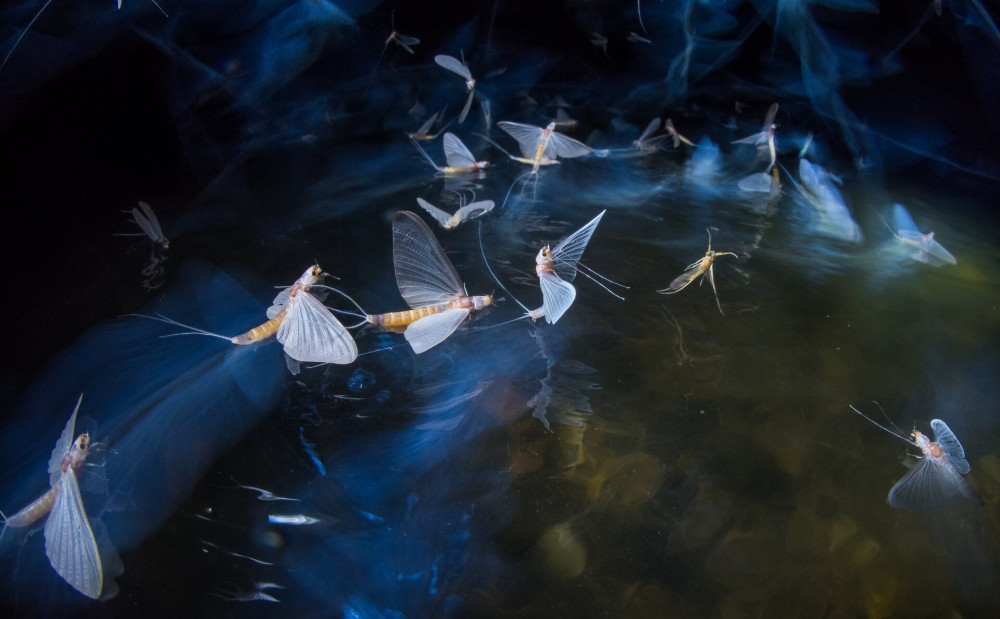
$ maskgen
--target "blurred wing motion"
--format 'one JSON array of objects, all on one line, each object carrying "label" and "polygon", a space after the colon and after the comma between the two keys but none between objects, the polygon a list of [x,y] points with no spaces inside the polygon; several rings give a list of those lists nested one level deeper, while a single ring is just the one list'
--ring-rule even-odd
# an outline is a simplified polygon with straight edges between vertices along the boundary
[{"label": "blurred wing motion", "polygon": [[475,158],[459,138],[452,133],[448,132],[443,135],[443,146],[446,160],[448,166],[456,168],[471,168],[477,163]]},{"label": "blurred wing motion", "polygon": [[770,193],[775,189],[774,184],[773,177],[769,174],[761,172],[749,175],[738,182],[739,189],[745,192],[756,193]]},{"label": "blurred wing motion", "polygon": [[70,466],[60,480],[61,485],[44,528],[46,553],[52,566],[59,575],[82,594],[94,599],[99,598],[103,587],[103,575],[100,554],[83,505],[74,469]]},{"label": "blurred wing motion", "polygon": [[163,233],[157,218],[152,209],[147,203],[140,201],[139,208],[132,208],[132,215],[135,221],[147,236],[154,242],[158,244],[165,249],[169,246],[169,242]]},{"label": "blurred wing motion", "polygon": [[583,143],[554,131],[554,122],[545,128],[519,123],[507,121],[503,121],[496,123],[499,127],[513,137],[520,145],[522,153],[525,157],[535,157],[540,145],[544,143],[543,157],[553,159],[560,157],[565,158],[573,158],[588,155],[595,151]]},{"label": "blurred wing motion", "polygon": [[470,314],[470,309],[450,309],[419,319],[408,326],[404,333],[404,337],[411,345],[415,353],[420,354],[431,348],[449,337]]},{"label": "blurred wing motion", "polygon": [[916,249],[910,256],[914,259],[935,266],[940,266],[945,263],[954,265],[958,262],[951,253],[935,240],[933,232],[925,234],[919,231],[905,207],[900,204],[895,204],[893,208],[893,223],[895,227],[894,234],[901,243]]},{"label": "blurred wing motion", "polygon": [[393,253],[396,279],[401,295],[411,308],[415,308],[445,303],[465,293],[459,275],[429,228],[416,214],[402,210],[393,217]]},{"label": "blurred wing motion", "polygon": [[468,67],[458,59],[448,55],[436,55],[434,59],[437,64],[443,68],[455,73],[466,80],[466,84],[469,91],[468,97],[462,111],[459,116],[458,123],[462,124],[468,115],[474,95],[475,82]]},{"label": "blurred wing motion", "polygon": [[289,312],[279,327],[276,334],[277,340],[282,344],[287,355],[298,362],[348,364],[354,361],[358,353],[355,342],[346,329],[314,295],[301,289],[290,304]]},{"label": "blurred wing motion", "polygon": [[538,275],[543,298],[544,315],[548,324],[555,324],[575,300],[576,291],[573,285],[553,274],[547,272],[543,272]]},{"label": "blurred wing motion", "polygon": [[571,283],[575,278],[577,271],[577,265],[593,233],[606,211],[606,209],[581,228],[567,237],[551,250],[550,255],[555,273],[562,279]]},{"label": "blurred wing motion", "polygon": [[968,462],[964,459],[964,450],[959,441],[943,421],[936,419],[931,422],[935,437],[935,441],[944,453],[938,457],[928,454],[928,449],[924,449],[924,455],[916,465],[893,486],[888,495],[888,503],[894,507],[906,509],[926,509],[936,507],[949,498],[957,494],[972,496],[972,492],[961,475],[967,473],[970,469]]}]

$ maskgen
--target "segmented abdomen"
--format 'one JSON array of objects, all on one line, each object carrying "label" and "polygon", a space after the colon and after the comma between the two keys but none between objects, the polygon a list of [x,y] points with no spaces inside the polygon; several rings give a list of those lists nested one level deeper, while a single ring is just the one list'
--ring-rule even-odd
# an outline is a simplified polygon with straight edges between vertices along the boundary
[{"label": "segmented abdomen", "polygon": [[[231,343],[239,345],[248,345],[265,339],[275,334],[286,316],[288,309],[288,305],[276,315],[266,322],[242,334],[236,336],[231,339]],[[294,301],[290,300],[289,304]]]},{"label": "segmented abdomen", "polygon": [[6,524],[12,527],[23,527],[31,524],[49,512],[60,489],[62,482],[62,477],[46,493],[7,519]]},{"label": "segmented abdomen", "polygon": [[371,324],[386,327],[397,327],[406,326],[424,317],[439,313],[449,308],[447,304],[440,305],[432,305],[400,312],[393,312],[384,314],[367,316],[367,321]]}]

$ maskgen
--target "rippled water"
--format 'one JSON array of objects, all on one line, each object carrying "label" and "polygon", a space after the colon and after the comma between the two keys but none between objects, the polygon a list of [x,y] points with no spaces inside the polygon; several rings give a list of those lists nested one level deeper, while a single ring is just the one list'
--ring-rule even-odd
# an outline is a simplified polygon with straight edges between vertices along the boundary
[{"label": "rippled water", "polygon": [[[265,120],[226,117],[264,112],[198,103],[199,118],[150,119],[151,101],[191,87],[148,83],[141,115],[117,117],[99,105],[133,90],[121,83],[94,102],[74,102],[96,75],[104,87],[126,74],[119,52],[145,48],[128,37],[39,94],[37,111],[20,110],[4,131],[25,154],[10,195],[46,223],[9,242],[16,252],[3,390],[7,406],[0,452],[5,472],[0,501],[8,514],[45,490],[44,462],[79,393],[85,393],[79,426],[110,447],[102,464],[81,476],[89,515],[105,524],[125,567],[113,600],[87,604],[48,567],[42,534],[7,531],[1,543],[6,609],[23,616],[74,613],[101,615],[506,616],[974,616],[998,605],[1000,466],[996,412],[1000,248],[990,213],[998,182],[988,175],[941,171],[941,158],[892,173],[856,167],[845,153],[814,157],[841,178],[844,201],[865,237],[860,244],[834,237],[802,187],[795,148],[780,149],[780,193],[753,195],[737,190],[737,180],[763,167],[753,148],[729,143],[754,131],[775,93],[758,93],[736,127],[725,128],[733,104],[702,97],[674,119],[682,133],[722,145],[720,163],[699,176],[692,161],[708,144],[638,156],[597,117],[611,115],[592,85],[585,121],[595,145],[613,149],[609,156],[567,160],[541,171],[533,186],[514,181],[526,170],[472,135],[484,125],[452,127],[473,151],[494,163],[483,178],[465,181],[466,198],[494,199],[493,213],[450,232],[433,228],[471,293],[506,297],[431,351],[415,356],[400,334],[354,330],[361,356],[350,366],[321,366],[288,375],[275,343],[244,348],[197,336],[168,337],[179,329],[122,313],[160,314],[229,336],[259,323],[277,285],[287,285],[315,260],[369,313],[404,309],[393,275],[390,215],[415,210],[417,196],[454,210],[459,181],[436,177],[403,136],[405,109],[376,125],[372,113],[326,101],[326,117],[310,123],[305,111]],[[917,452],[850,411],[851,403],[879,422],[927,432],[934,417],[945,420],[965,446],[975,501],[958,497],[935,510],[891,509],[885,497]],[[606,209],[581,262],[627,288],[621,301],[580,275],[575,303],[556,325],[513,319],[542,302],[533,263],[539,246],[557,242]],[[899,202],[957,258],[957,265],[931,266],[902,253],[882,220]],[[111,236],[132,230],[120,210],[139,198],[152,204],[172,241],[169,251],[151,250],[146,239]],[[710,232],[712,250],[734,252],[713,265],[721,315],[710,287],[699,280],[674,296],[657,294],[706,251]],[[790,87],[777,137],[798,135],[813,118]],[[464,99],[457,80],[423,64],[406,82],[450,85],[452,111]],[[519,112],[509,96],[503,118],[544,124],[545,114]],[[194,122],[238,132],[238,140],[183,129]],[[571,83],[537,83],[538,92],[574,94]],[[383,78],[376,78],[371,97],[388,109]],[[511,61],[511,91],[528,70]],[[391,55],[385,73],[395,76],[406,59]],[[515,143],[494,127],[489,136],[512,149]],[[430,156],[443,164],[439,142],[428,142]],[[607,82],[640,80],[626,70]],[[58,120],[60,109],[76,109],[72,120]],[[81,207],[57,210],[76,195]],[[328,305],[352,309],[333,294]]]}]

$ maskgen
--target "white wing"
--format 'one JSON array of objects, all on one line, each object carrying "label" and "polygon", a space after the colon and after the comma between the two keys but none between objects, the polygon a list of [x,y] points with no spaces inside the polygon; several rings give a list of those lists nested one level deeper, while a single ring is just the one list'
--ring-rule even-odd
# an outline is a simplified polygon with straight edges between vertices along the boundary
[{"label": "white wing", "polygon": [[900,237],[920,240],[923,235],[919,230],[905,207],[901,204],[893,204],[892,218],[895,231]]},{"label": "white wing", "polygon": [[54,448],[51,453],[48,465],[48,471],[50,475],[50,488],[58,482],[62,475],[61,465],[64,458],[73,443],[74,439],[75,424],[77,413],[82,402],[83,393],[79,397],[73,412]]},{"label": "white wing", "polygon": [[654,134],[660,127],[661,119],[659,118],[653,118],[649,123],[640,135],[636,141],[641,144],[648,138]]},{"label": "white wing", "polygon": [[555,275],[544,271],[540,276],[540,285],[543,296],[543,307],[547,323],[554,324],[571,305],[575,299],[576,293],[574,286]]},{"label": "white wing", "polygon": [[426,211],[443,227],[450,221],[451,215],[441,209],[418,197],[416,199],[419,205]]},{"label": "white wing", "polygon": [[935,418],[931,423],[936,442],[940,445],[945,454],[947,462],[961,474],[967,474],[971,468],[965,459],[965,454],[964,449],[957,438],[944,421]]},{"label": "white wing", "polygon": [[526,156],[533,156],[537,149],[539,140],[543,133],[544,129],[536,126],[507,121],[500,121],[496,125],[513,137],[521,146],[522,153]]},{"label": "white wing", "polygon": [[457,136],[450,132],[444,134],[443,139],[443,147],[445,156],[448,166],[454,167],[467,168],[476,163],[474,156],[461,141]]},{"label": "white wing", "polygon": [[59,575],[82,594],[94,599],[99,598],[103,587],[103,575],[101,561],[96,540],[91,529],[81,498],[75,472],[70,467],[63,476],[60,489],[57,494],[44,528],[46,553],[52,566]]},{"label": "white wing", "polygon": [[415,214],[408,211],[400,211],[393,217],[393,252],[396,280],[401,294],[411,308],[415,308],[444,303],[464,294],[464,289],[456,270],[426,223]]},{"label": "white wing", "polygon": [[281,290],[276,296],[272,302],[272,304],[267,310],[266,315],[269,320],[273,318],[283,310],[287,305],[289,301],[291,287],[288,287]]},{"label": "white wing", "polygon": [[422,353],[437,345],[451,335],[470,313],[470,309],[450,309],[443,312],[422,318],[411,324],[406,328],[404,335],[416,354]]},{"label": "white wing", "polygon": [[732,142],[734,144],[750,144],[759,145],[766,144],[770,133],[766,132],[760,132]]},{"label": "white wing", "polygon": [[427,135],[430,131],[437,119],[439,113],[436,112],[417,130],[416,134],[421,135]]},{"label": "white wing", "polygon": [[296,361],[310,363],[325,363],[348,364],[354,361],[357,356],[357,346],[346,329],[321,302],[308,292],[300,291],[291,304],[288,314],[282,322],[276,334],[277,340],[283,344],[285,353]]},{"label": "white wing", "polygon": [[972,494],[960,474],[945,461],[924,456],[890,491],[888,497],[888,503],[894,507],[906,509],[925,509],[938,506],[949,497],[959,493]]},{"label": "white wing", "polygon": [[474,90],[470,89],[466,102],[460,115],[458,119],[458,123],[462,124],[466,118],[470,110],[471,106],[474,96]]},{"label": "white wing", "polygon": [[132,213],[136,222],[151,240],[159,242],[163,238],[163,234],[157,218],[149,205],[140,201],[139,208],[133,208]]},{"label": "white wing", "polygon": [[584,251],[593,233],[606,210],[605,210],[581,228],[564,239],[552,250],[550,254],[556,274],[562,279],[571,283],[575,278],[577,270],[576,266]]},{"label": "white wing", "polygon": [[738,186],[742,191],[758,193],[771,193],[773,188],[773,177],[766,173],[756,173],[742,179],[738,182]]},{"label": "white wing", "polygon": [[471,80],[472,76],[470,71],[467,66],[462,63],[459,59],[448,55],[437,55],[433,58],[439,66],[457,74],[467,80]]},{"label": "white wing", "polygon": [[544,152],[544,156],[552,158],[562,157],[565,158],[573,158],[591,154],[592,149],[583,143],[554,131],[550,135],[550,136]]},{"label": "white wing", "polygon": [[484,201],[477,201],[460,208],[456,213],[457,221],[462,222],[477,218],[491,211],[495,205],[491,199]]}]

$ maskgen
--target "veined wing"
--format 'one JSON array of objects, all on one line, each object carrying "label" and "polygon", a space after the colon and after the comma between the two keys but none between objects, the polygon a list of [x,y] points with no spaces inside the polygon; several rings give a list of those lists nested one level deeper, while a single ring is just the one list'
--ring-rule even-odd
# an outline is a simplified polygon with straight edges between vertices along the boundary
[{"label": "veined wing", "polygon": [[491,200],[474,202],[458,209],[455,214],[458,222],[462,222],[480,217],[491,211],[496,204]]},{"label": "veined wing", "polygon": [[289,303],[291,287],[286,287],[279,292],[274,299],[271,306],[267,310],[266,315],[269,320],[273,318],[283,310]]},{"label": "veined wing", "polygon": [[680,291],[684,289],[708,269],[703,268],[703,260],[699,260],[688,267],[687,270],[672,281],[667,288],[657,291],[663,294],[672,294]]},{"label": "veined wing", "polygon": [[543,305],[546,321],[551,324],[555,323],[572,304],[576,295],[575,287],[552,273],[542,272],[540,276],[540,286],[543,296]]},{"label": "veined wing", "polygon": [[50,487],[54,486],[62,476],[61,465],[64,458],[74,441],[75,424],[77,413],[82,402],[83,393],[79,397],[73,412],[66,425],[60,437],[51,453],[48,465],[48,470],[50,477]]},{"label": "veined wing", "polygon": [[500,121],[496,125],[509,134],[519,143],[522,153],[525,157],[534,157],[540,140],[545,129],[536,126],[507,121]]},{"label": "veined wing", "polygon": [[443,139],[443,148],[448,166],[462,168],[467,168],[473,165],[476,161],[473,155],[461,141],[457,136],[450,132],[444,134]]},{"label": "veined wing", "polygon": [[936,442],[940,445],[945,454],[947,463],[951,465],[957,471],[962,474],[967,474],[971,468],[965,458],[965,454],[964,449],[957,438],[944,421],[935,418],[931,423]]},{"label": "veined wing", "polygon": [[457,74],[467,80],[471,80],[472,76],[470,71],[467,66],[458,59],[448,55],[437,55],[433,58],[439,66]]},{"label": "veined wing", "polygon": [[971,493],[960,474],[945,462],[929,457],[923,457],[904,477],[900,479],[890,491],[887,498],[889,504],[895,507],[906,509],[925,509],[938,506],[949,497],[960,493],[967,494]]},{"label": "veined wing", "polygon": [[550,136],[545,148],[543,156],[555,159],[559,157],[568,158],[573,158],[588,155],[592,153],[593,149],[579,141],[554,131],[550,135]]},{"label": "veined wing", "polygon": [[559,277],[567,282],[572,282],[575,278],[577,271],[577,264],[583,253],[593,233],[606,210],[604,210],[584,226],[561,241],[550,253],[554,270]]},{"label": "veined wing", "polygon": [[445,227],[453,216],[423,199],[418,197],[416,199],[419,205],[427,212],[443,227]]},{"label": "veined wing", "polygon": [[456,270],[428,226],[414,213],[407,211],[400,211],[393,217],[393,252],[396,280],[401,294],[411,308],[443,303],[464,294],[463,286]]},{"label": "veined wing", "polygon": [[420,319],[409,325],[404,332],[404,336],[411,346],[416,354],[422,353],[437,345],[451,335],[470,313],[470,309],[450,309]]},{"label": "veined wing", "polygon": [[82,594],[94,599],[99,598],[103,587],[103,574],[99,550],[83,505],[75,473],[72,468],[68,468],[61,480],[61,487],[57,494],[44,528],[46,553],[52,566],[59,575]]},{"label": "veined wing", "polygon": [[358,353],[356,344],[346,329],[320,301],[309,292],[300,291],[291,304],[288,314],[279,327],[276,336],[278,341],[283,344],[285,353],[296,361],[310,363],[325,363],[348,364],[354,361]]}]

